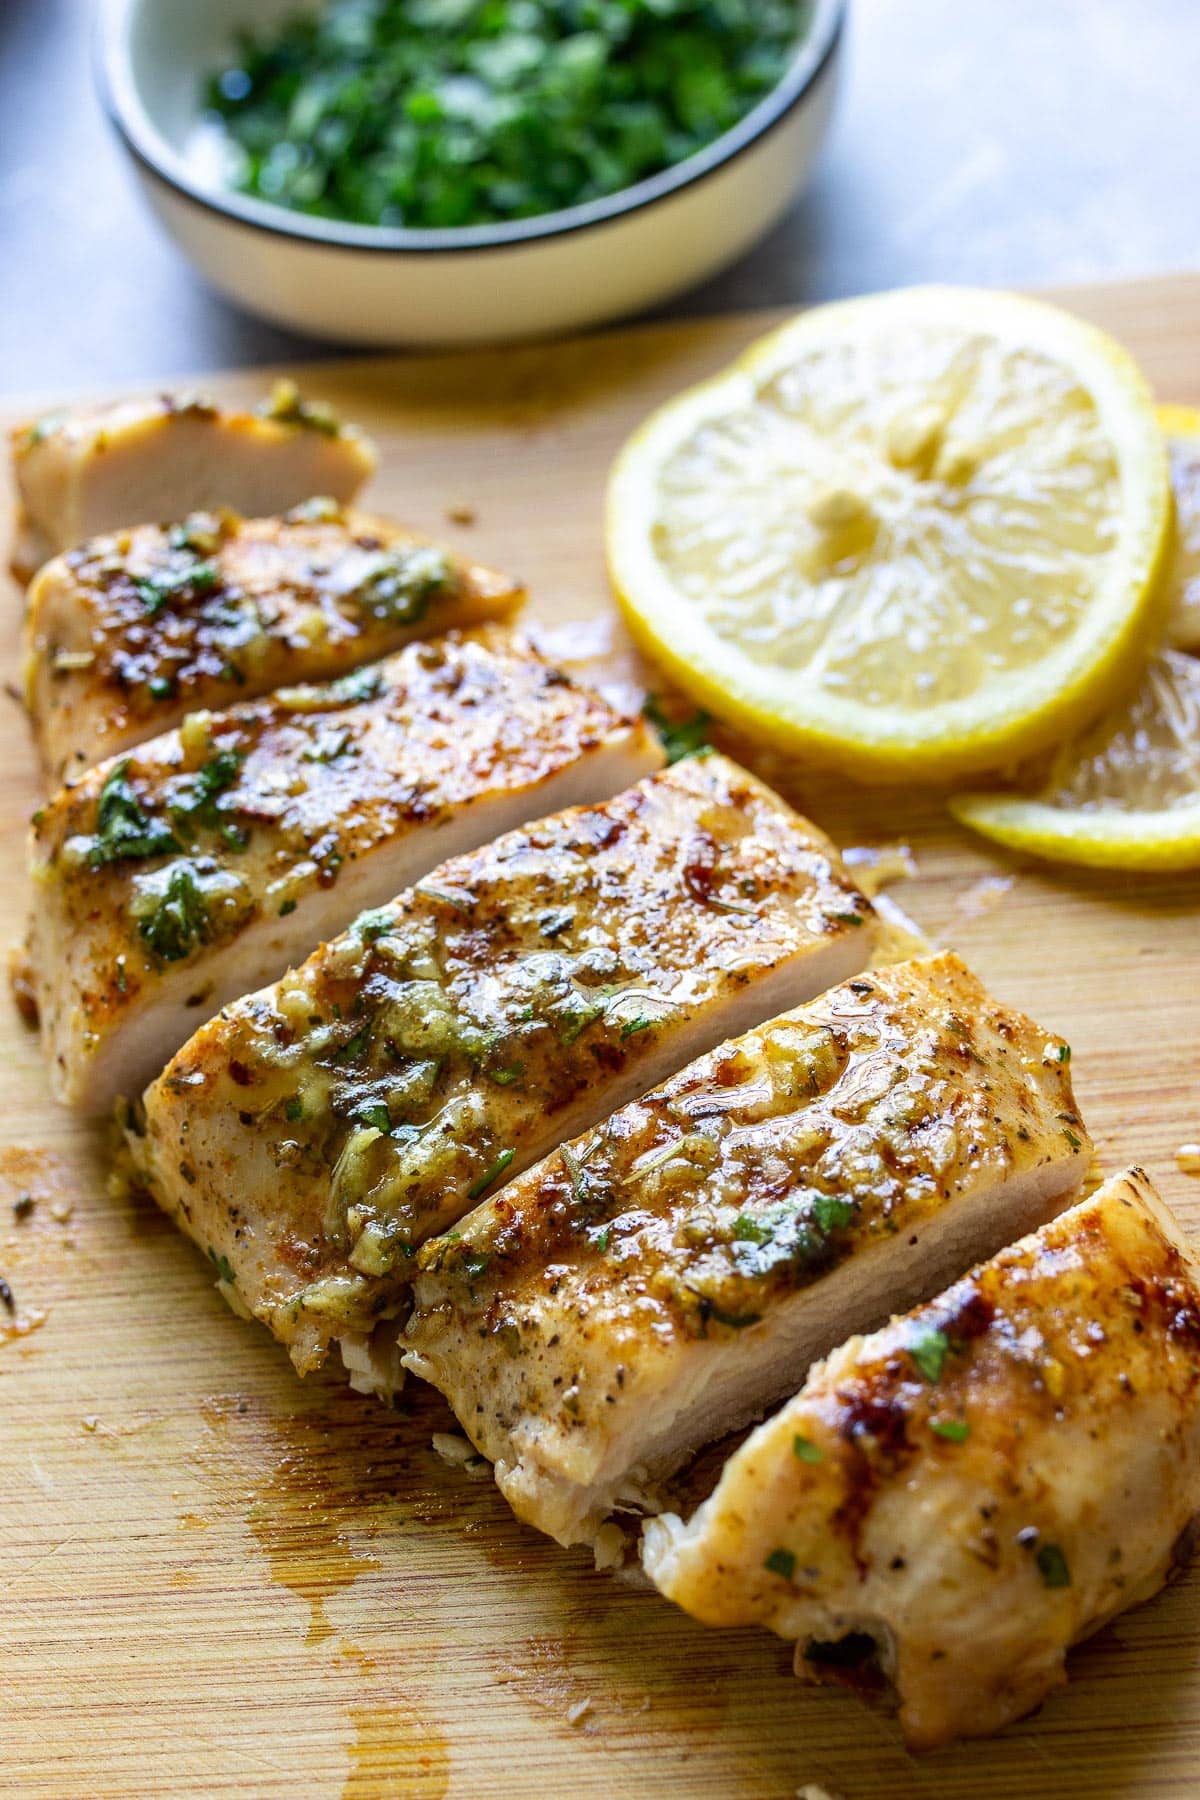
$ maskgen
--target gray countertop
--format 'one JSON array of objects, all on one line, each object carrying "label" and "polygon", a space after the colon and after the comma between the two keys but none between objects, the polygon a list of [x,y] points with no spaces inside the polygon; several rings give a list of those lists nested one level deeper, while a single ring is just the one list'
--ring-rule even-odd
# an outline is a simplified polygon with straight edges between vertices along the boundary
[{"label": "gray countertop", "polygon": [[[1200,133],[1196,97],[1200,65],[1200,0],[917,0],[854,0],[839,115],[813,185],[781,227],[741,263],[670,309],[676,315],[804,301],[920,280],[945,279],[1000,285],[1053,284],[1200,266]],[[321,349],[239,313],[204,287],[145,213],[94,97],[90,66],[91,0],[0,0],[0,391],[11,393],[117,386],[163,375],[321,354]]]}]

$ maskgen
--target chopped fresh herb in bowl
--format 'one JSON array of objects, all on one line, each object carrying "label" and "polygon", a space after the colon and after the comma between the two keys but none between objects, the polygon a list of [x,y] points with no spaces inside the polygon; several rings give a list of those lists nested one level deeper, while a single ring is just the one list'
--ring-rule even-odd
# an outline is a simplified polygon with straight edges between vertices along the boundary
[{"label": "chopped fresh herb in bowl", "polygon": [[242,36],[237,61],[209,78],[207,104],[226,129],[229,186],[294,211],[371,226],[455,228],[530,218],[610,195],[681,162],[726,133],[781,81],[810,22],[812,0],[332,0],[318,11],[301,12],[270,33]]}]

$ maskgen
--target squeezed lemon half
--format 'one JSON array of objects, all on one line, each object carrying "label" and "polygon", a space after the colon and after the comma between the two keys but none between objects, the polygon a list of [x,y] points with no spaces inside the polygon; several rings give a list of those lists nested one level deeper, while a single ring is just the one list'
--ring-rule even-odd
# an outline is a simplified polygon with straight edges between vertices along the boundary
[{"label": "squeezed lemon half", "polygon": [[866,778],[947,780],[1039,750],[1099,711],[1119,688],[1131,657],[1144,655],[1171,512],[1167,461],[1149,393],[1131,358],[1104,334],[1053,307],[1007,294],[926,287],[817,308],[759,342],[727,371],[658,410],[621,450],[610,479],[606,537],[611,578],[633,634],[685,690],[716,712],[777,745]]},{"label": "squeezed lemon half", "polygon": [[1169,645],[1151,659],[1133,696],[1078,739],[1066,742],[1056,753],[1045,780],[1035,795],[987,794],[965,796],[951,802],[952,811],[964,823],[1006,845],[1058,861],[1146,871],[1200,866],[1200,659],[1183,651],[1200,649],[1200,412],[1164,406],[1158,413],[1167,440],[1176,513],[1175,543],[1165,579]]}]

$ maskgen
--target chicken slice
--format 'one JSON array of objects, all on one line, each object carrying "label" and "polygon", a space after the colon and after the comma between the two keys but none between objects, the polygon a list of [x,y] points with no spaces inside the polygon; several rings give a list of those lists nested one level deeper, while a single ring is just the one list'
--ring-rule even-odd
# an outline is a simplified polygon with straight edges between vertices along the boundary
[{"label": "chicken slice", "polygon": [[800,1393],[732,1455],[714,1492],[687,1525],[671,1515],[647,1524],[643,1563],[660,1590],[700,1620],[718,1627],[762,1623],[797,1644],[797,1671],[808,1680],[840,1680],[865,1692],[892,1689],[906,1741],[915,1750],[990,1732],[1027,1713],[1064,1679],[1065,1650],[1123,1609],[1150,1597],[1170,1575],[1200,1503],[1200,1272],[1181,1230],[1136,1168],[872,1337],[851,1339],[812,1372]]},{"label": "chicken slice", "polygon": [[50,413],[11,433],[13,471],[21,518],[13,572],[26,581],[47,558],[91,538],[148,520],[177,520],[193,512],[227,506],[253,518],[278,513],[320,494],[348,504],[374,471],[378,457],[369,439],[354,427],[341,423],[327,408],[306,402],[292,382],[281,381],[260,407],[250,412],[226,409],[197,394],[169,394]]},{"label": "chicken slice", "polygon": [[195,514],[177,526],[146,525],[91,540],[42,568],[30,588],[25,633],[26,698],[42,760],[51,775],[67,776],[179,723],[189,711],[257,697],[287,682],[329,679],[394,650],[413,638],[484,621],[510,611],[523,597],[519,586],[491,570],[461,562],[438,547],[392,524],[317,501],[277,518],[242,520],[233,514]]},{"label": "chicken slice", "polygon": [[[144,1137],[133,1137],[134,1162],[159,1201],[216,1261],[230,1294],[284,1340],[302,1371],[319,1365],[331,1343],[405,1311],[416,1246],[449,1227],[485,1193],[712,1043],[860,968],[871,954],[871,913],[826,839],[738,766],[713,755],[676,764],[603,805],[563,812],[446,864],[388,908],[370,914],[275,986],[238,1002],[197,1033],[144,1096]],[[361,1382],[376,1384],[359,1341],[350,1347]]]},{"label": "chicken slice", "polygon": [[655,1485],[702,1445],[746,1424],[795,1387],[798,1373],[852,1329],[873,1326],[1066,1204],[1078,1192],[1091,1148],[1075,1109],[1063,1044],[994,999],[952,953],[865,974],[710,1054],[532,1170],[420,1255],[404,1364],[442,1390],[518,1515],[566,1544],[592,1540],[615,1508],[655,1509]]},{"label": "chicken slice", "polygon": [[38,813],[33,830],[30,965],[55,1097],[85,1112],[108,1112],[117,1093],[138,1094],[200,1023],[232,999],[275,978],[363,910],[381,904],[442,862],[555,807],[607,798],[663,764],[662,751],[649,728],[577,687],[525,643],[495,627],[415,645],[331,684],[298,688],[218,714],[193,713],[182,727],[89,771]]}]

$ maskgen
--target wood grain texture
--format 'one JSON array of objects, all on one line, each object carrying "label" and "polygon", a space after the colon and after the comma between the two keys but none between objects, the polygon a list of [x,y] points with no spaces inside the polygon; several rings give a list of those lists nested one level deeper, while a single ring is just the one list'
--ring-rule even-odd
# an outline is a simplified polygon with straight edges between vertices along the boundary
[{"label": "wood grain texture", "polygon": [[[797,1688],[786,1648],[763,1634],[704,1632],[648,1593],[603,1576],[515,1523],[493,1489],[444,1469],[428,1443],[448,1418],[430,1394],[415,1391],[399,1416],[327,1379],[300,1383],[266,1334],[227,1313],[201,1260],[158,1214],[106,1198],[103,1138],[50,1105],[34,1039],[0,1004],[0,1262],[27,1330],[0,1332],[0,1792],[25,1797],[225,1795],[341,1800],[673,1795],[784,1800],[810,1781],[847,1800],[1034,1800],[1197,1795],[1200,1748],[1200,1572],[1117,1623],[1074,1657],[1072,1686],[998,1740],[911,1760],[892,1726],[839,1694]],[[956,946],[1000,994],[1071,1038],[1078,1093],[1106,1170],[1139,1159],[1198,1231],[1200,1186],[1176,1167],[1175,1147],[1200,1137],[1200,880],[1107,877],[1042,870],[992,853],[953,826],[936,801],[857,791],[760,764],[844,844],[911,843],[920,874],[896,895],[936,939]],[[384,456],[372,503],[530,581],[533,615],[550,623],[611,616],[599,545],[603,474],[613,451],[649,405],[718,365],[772,320],[763,315],[636,331],[507,355],[321,366],[311,386],[377,434]],[[1131,345],[1163,398],[1200,402],[1200,278],[1064,295]],[[21,833],[37,792],[24,722],[15,703],[0,716],[7,775],[0,793],[0,905],[13,938],[27,904]],[[0,655],[14,672],[17,599],[12,595]],[[231,398],[261,392],[261,378],[212,383]],[[470,527],[447,517],[464,504],[478,514]],[[11,1209],[23,1193],[36,1203],[22,1220]]]}]

